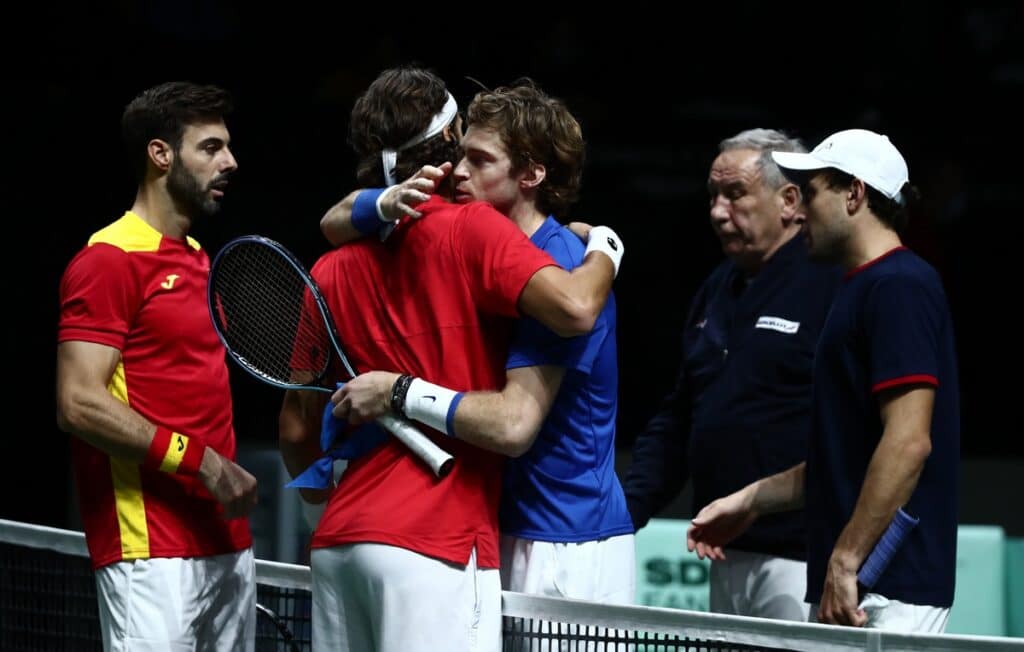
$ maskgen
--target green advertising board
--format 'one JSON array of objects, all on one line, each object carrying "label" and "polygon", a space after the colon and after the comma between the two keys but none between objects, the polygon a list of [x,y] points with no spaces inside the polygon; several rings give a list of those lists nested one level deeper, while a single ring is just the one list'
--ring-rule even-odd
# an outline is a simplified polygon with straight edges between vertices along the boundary
[{"label": "green advertising board", "polygon": [[[956,596],[947,629],[948,633],[1003,636],[1011,633],[1009,627],[1024,627],[1024,611],[1016,613],[1024,603],[1024,594],[1012,596],[1013,602],[1007,596],[1016,583],[1024,585],[1024,547],[1007,548],[1003,531],[1000,527],[963,525],[958,532],[957,580]],[[637,605],[707,611],[709,602],[709,562],[700,560],[686,549],[685,536],[689,521],[674,519],[654,519],[636,535],[637,575]],[[1007,581],[1007,557],[1015,554],[1010,563],[1010,587]]]},{"label": "green advertising board", "polygon": [[708,581],[710,562],[698,559],[696,555],[686,550],[685,533],[690,521],[674,519],[651,519],[648,525],[636,534],[637,576],[637,605],[701,611],[708,611]]}]

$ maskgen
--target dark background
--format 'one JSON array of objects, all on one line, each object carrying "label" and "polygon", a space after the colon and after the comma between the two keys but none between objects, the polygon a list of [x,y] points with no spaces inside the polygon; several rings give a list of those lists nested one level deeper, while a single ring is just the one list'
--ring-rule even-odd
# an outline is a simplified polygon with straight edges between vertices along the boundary
[{"label": "dark background", "polygon": [[[383,67],[416,62],[440,73],[464,108],[477,87],[470,78],[492,87],[526,75],[566,102],[582,124],[589,145],[583,196],[572,217],[616,228],[628,249],[617,285],[621,376],[619,446],[624,453],[675,378],[684,310],[698,284],[722,256],[708,224],[705,178],[718,141],[750,127],[784,128],[812,146],[833,131],[859,126],[886,133],[908,158],[911,178],[926,198],[905,240],[943,273],[954,314],[961,367],[964,459],[1024,460],[1024,441],[1018,421],[1019,206],[1024,76],[1024,5],[890,2],[879,8],[746,2],[673,7],[669,14],[616,6],[563,19],[536,5],[367,9],[305,9],[301,3],[278,3],[259,11],[239,2],[123,2],[71,8],[47,4],[28,17],[7,17],[8,37],[21,39],[5,53],[5,130],[8,328],[8,470],[1,517],[64,526],[72,519],[68,501],[68,438],[54,426],[54,359],[58,283],[65,264],[95,230],[120,216],[133,200],[134,186],[119,147],[119,118],[124,105],[141,89],[173,78],[216,83],[233,91],[238,109],[228,122],[240,168],[219,216],[196,224],[192,233],[213,254],[233,235],[258,232],[284,242],[309,264],[326,249],[316,225],[324,210],[354,187],[353,161],[345,137],[351,103]],[[241,441],[274,444],[280,394],[233,370],[237,434]]]}]

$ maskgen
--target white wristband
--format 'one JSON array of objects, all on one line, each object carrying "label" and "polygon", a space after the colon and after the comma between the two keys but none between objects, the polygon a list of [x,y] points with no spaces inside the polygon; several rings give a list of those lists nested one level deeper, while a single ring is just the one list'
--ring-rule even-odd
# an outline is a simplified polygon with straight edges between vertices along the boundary
[{"label": "white wristband", "polygon": [[407,417],[420,422],[443,433],[454,436],[454,414],[463,394],[428,382],[415,377],[411,383],[406,394],[402,410]]},{"label": "white wristband", "polygon": [[396,184],[387,188],[377,196],[375,204],[378,218],[385,224],[391,224],[398,221],[396,219],[390,219],[386,217],[382,209],[381,202],[386,193],[390,191],[398,185]]},{"label": "white wristband", "polygon": [[624,248],[621,240],[611,228],[604,226],[597,226],[590,230],[588,241],[584,257],[593,251],[598,251],[606,255],[612,260],[616,277],[619,270]]}]

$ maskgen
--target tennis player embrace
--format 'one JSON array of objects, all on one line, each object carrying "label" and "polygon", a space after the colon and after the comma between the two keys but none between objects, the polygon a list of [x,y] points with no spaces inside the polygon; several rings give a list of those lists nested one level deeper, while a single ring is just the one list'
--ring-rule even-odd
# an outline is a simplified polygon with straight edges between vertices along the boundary
[{"label": "tennis player embrace", "polygon": [[[501,391],[460,394],[418,378],[411,381],[400,411],[466,442],[510,456],[505,464],[500,516],[502,536],[502,587],[511,591],[612,603],[632,603],[635,590],[634,530],[614,466],[618,379],[615,300],[610,297],[589,334],[563,339],[535,319],[526,316],[518,322],[505,365],[507,378]],[[467,109],[468,127],[463,142],[464,155],[453,173],[459,203],[481,200],[491,204],[567,270],[582,263],[585,247],[576,235],[557,221],[579,196],[585,148],[581,127],[563,102],[546,94],[527,78],[508,86],[478,93]],[[397,373],[366,373],[339,390],[334,414],[364,419],[375,417],[397,381]],[[399,197],[415,200],[417,178],[380,195],[382,211],[388,212]],[[345,217],[341,208],[322,222],[326,234],[335,241],[345,234],[335,222]],[[381,191],[361,191],[352,208],[367,204],[364,197]],[[351,216],[357,223],[374,217],[356,213]],[[421,396],[445,396],[445,401],[424,401]],[[418,175],[432,176],[429,168]]]},{"label": "tennis player embrace", "polygon": [[[328,253],[313,266],[312,275],[323,290],[354,368],[404,371],[437,387],[436,393],[420,392],[404,381],[394,386],[394,404],[433,403],[449,407],[456,402],[455,391],[492,390],[503,385],[505,358],[514,318],[522,312],[535,316],[561,335],[581,334],[592,328],[610,291],[623,246],[611,229],[596,229],[581,265],[569,274],[536,246],[508,219],[485,203],[453,204],[436,194],[418,208],[425,217],[400,221],[384,242],[369,236]],[[316,650],[498,650],[501,646],[498,512],[503,457],[444,435],[447,416],[434,411],[438,419],[420,420],[436,430],[435,437],[456,456],[452,472],[440,480],[400,443],[389,438],[350,463],[331,496],[313,537],[313,645]],[[461,131],[456,104],[440,79],[424,69],[404,68],[383,71],[354,105],[350,136],[360,158],[358,181],[370,187],[388,185],[387,177],[407,178],[426,164],[438,166],[455,158]],[[320,457],[320,418],[325,402],[308,392],[288,392],[281,412],[281,448],[289,470],[295,476]],[[449,195],[452,187],[446,183],[438,192]]]}]

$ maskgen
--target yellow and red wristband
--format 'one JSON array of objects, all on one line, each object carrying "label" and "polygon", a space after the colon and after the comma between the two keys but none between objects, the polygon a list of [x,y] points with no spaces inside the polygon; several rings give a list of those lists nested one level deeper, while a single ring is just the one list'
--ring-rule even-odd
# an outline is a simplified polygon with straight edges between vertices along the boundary
[{"label": "yellow and red wristband", "polygon": [[143,467],[166,472],[189,476],[197,476],[202,461],[206,446],[200,441],[170,430],[162,426],[158,426],[143,463]]}]

